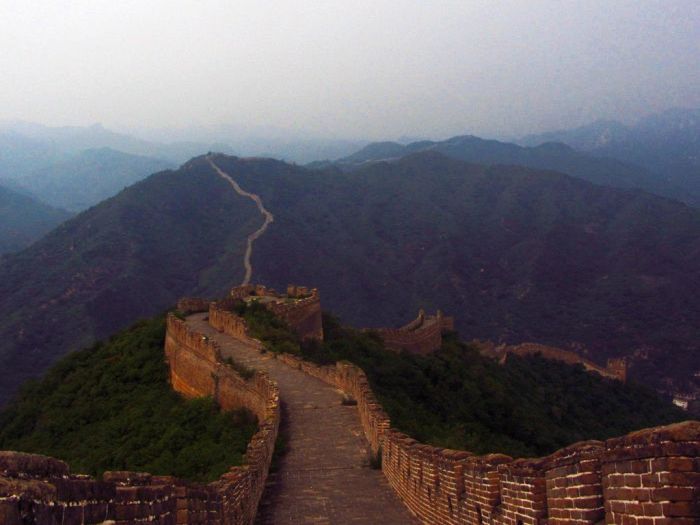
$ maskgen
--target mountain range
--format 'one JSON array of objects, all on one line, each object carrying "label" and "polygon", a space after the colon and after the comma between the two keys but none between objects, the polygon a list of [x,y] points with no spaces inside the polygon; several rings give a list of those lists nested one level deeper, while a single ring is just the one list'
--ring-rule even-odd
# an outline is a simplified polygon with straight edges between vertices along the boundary
[{"label": "mountain range", "polygon": [[14,181],[46,203],[72,211],[80,211],[96,204],[149,175],[173,166],[172,163],[154,158],[129,154],[107,148],[84,150],[66,159],[34,170],[25,176]]},{"label": "mountain range", "polygon": [[[632,376],[664,389],[687,388],[700,366],[695,332],[700,320],[700,212],[681,203],[639,190],[605,187],[553,171],[496,164],[488,166],[469,164],[431,149],[389,161],[372,161],[347,169],[310,169],[270,159],[244,159],[217,154],[213,160],[246,190],[258,195],[276,219],[253,247],[253,280],[280,288],[293,281],[320,288],[324,307],[354,326],[397,326],[412,318],[419,308],[440,309],[455,316],[461,336],[512,343],[530,341],[572,348],[599,362],[611,356],[630,356]],[[5,257],[0,264],[0,310],[10,313],[0,320],[0,399],[6,400],[24,380],[47,368],[57,357],[106,336],[136,320],[171,306],[180,295],[216,296],[242,280],[246,237],[263,223],[253,201],[235,193],[201,156],[175,170],[158,173],[75,217],[23,252]]]},{"label": "mountain range", "polygon": [[700,203],[686,194],[682,185],[675,185],[643,167],[611,157],[599,156],[577,150],[570,146],[561,142],[546,142],[529,148],[512,143],[484,139],[474,136],[468,135],[453,137],[443,141],[431,141],[425,140],[404,145],[394,142],[372,143],[351,155],[333,162],[320,162],[309,164],[311,168],[321,169],[334,166],[342,170],[352,170],[372,162],[395,159],[418,152],[427,151],[440,153],[448,157],[473,163],[488,165],[501,164],[516,165],[539,169],[559,171],[595,183],[620,188],[640,188],[660,195],[687,201],[693,204]]},{"label": "mountain range", "polygon": [[582,152],[601,157],[611,157],[641,166],[654,174],[657,178],[676,188],[680,188],[685,194],[675,195],[680,199],[696,205],[700,202],[700,108],[690,109],[676,108],[645,117],[638,122],[629,126],[613,120],[600,120],[588,125],[572,129],[555,131],[523,138],[520,143],[527,146],[533,146],[547,142],[555,141],[564,143]]}]

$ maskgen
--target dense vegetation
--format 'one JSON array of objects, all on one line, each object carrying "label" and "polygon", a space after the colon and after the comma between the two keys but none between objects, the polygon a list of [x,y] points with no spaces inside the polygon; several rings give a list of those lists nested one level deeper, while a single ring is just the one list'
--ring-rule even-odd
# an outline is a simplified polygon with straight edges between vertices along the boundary
[{"label": "dense vegetation", "polygon": [[[700,265],[700,212],[677,202],[641,192],[599,186],[565,175],[515,167],[472,165],[426,151],[392,162],[377,162],[352,172],[315,171],[273,160],[217,156],[217,163],[247,190],[259,194],[276,219],[263,236],[254,242],[253,280],[281,290],[291,282],[319,288],[324,305],[355,326],[397,326],[415,317],[418,308],[440,309],[456,318],[457,328],[468,341],[474,338],[514,343],[529,342],[588,349],[590,359],[604,364],[607,357],[636,353],[630,373],[657,387],[684,389],[700,366]],[[216,296],[241,279],[246,237],[260,225],[261,217],[252,201],[239,196],[199,157],[176,171],[157,174],[76,217],[27,250],[0,260],[0,395],[0,402],[27,377],[47,368],[59,355],[88,345],[137,320],[169,307],[182,295]]]},{"label": "dense vegetation", "polygon": [[244,411],[221,413],[211,399],[184,400],[170,388],[163,356],[164,318],[160,317],[140,322],[110,339],[91,348],[71,354],[52,367],[42,380],[27,383],[16,400],[0,414],[0,448],[45,454],[68,461],[73,471],[98,475],[107,470],[133,470],[172,475],[193,480],[208,481],[217,478],[232,465],[238,464],[256,427],[254,415]]},{"label": "dense vegetation", "polygon": [[355,363],[366,372],[374,390],[395,426],[418,440],[443,447],[467,450],[477,453],[500,452],[518,456],[544,455],[569,444],[586,439],[602,439],[623,434],[638,429],[683,420],[684,414],[659,398],[653,391],[635,384],[626,385],[586,372],[583,368],[535,357],[521,358],[513,356],[503,365],[483,356],[473,347],[459,341],[456,334],[445,336],[442,349],[429,357],[386,351],[380,338],[374,334],[343,327],[332,316],[324,316],[324,344],[300,344],[288,329],[262,306],[253,304],[237,311],[244,316],[255,336],[261,339],[268,350],[292,352],[323,365],[345,360]]}]

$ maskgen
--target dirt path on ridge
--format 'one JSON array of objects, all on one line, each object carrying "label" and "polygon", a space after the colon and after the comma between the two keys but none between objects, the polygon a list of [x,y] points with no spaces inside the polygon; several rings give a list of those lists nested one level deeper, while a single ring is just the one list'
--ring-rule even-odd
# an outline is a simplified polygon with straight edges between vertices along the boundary
[{"label": "dirt path on ridge", "polygon": [[247,237],[247,243],[244,260],[245,275],[241,285],[245,285],[249,284],[252,276],[253,268],[251,263],[252,251],[254,241],[264,234],[268,227],[274,220],[274,216],[264,206],[261,199],[258,195],[243,190],[237,182],[228,174],[220,169],[208,155],[206,159],[218,175],[227,181],[234,189],[238,194],[254,201],[258,209],[265,219],[261,227]]}]

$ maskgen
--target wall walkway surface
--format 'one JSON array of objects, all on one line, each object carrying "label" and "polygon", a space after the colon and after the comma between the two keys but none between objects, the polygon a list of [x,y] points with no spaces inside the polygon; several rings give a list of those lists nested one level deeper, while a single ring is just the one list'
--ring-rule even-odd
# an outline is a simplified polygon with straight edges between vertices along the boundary
[{"label": "wall walkway surface", "polygon": [[418,522],[391,489],[381,471],[370,467],[370,452],[358,414],[358,407],[343,405],[343,395],[338,389],[289,366],[269,353],[261,353],[260,349],[237,337],[237,330],[232,337],[224,332],[226,326],[234,326],[232,322],[219,325],[221,332],[209,325],[205,313],[188,317],[187,323],[193,330],[204,334],[218,345],[224,357],[230,357],[247,366],[266,371],[278,384],[283,408],[283,435],[288,449],[280,459],[278,468],[271,476],[260,506],[256,522],[260,524],[364,524],[409,525]]},{"label": "wall walkway surface", "polygon": [[643,430],[603,442],[593,441],[578,443],[541,459],[516,459],[500,454],[476,456],[468,452],[443,449],[423,444],[392,428],[389,419],[376,399],[362,370],[351,364],[338,363],[334,366],[319,366],[290,355],[281,355],[280,360],[346,392],[357,400],[364,431],[373,451],[382,456],[382,469],[390,484],[406,505],[423,523],[452,525],[463,524],[525,525],[586,524],[665,524],[688,525],[700,523],[700,422],[693,421]]},{"label": "wall walkway surface", "polygon": [[[500,454],[477,456],[465,451],[447,450],[423,444],[392,428],[390,420],[375,397],[364,372],[350,363],[337,363],[332,366],[320,366],[288,354],[276,355],[276,360],[334,387],[356,400],[361,424],[372,454],[381,458],[382,470],[388,482],[404,503],[424,524],[447,524],[541,525],[548,524],[671,524],[687,525],[700,522],[700,422],[694,421],[643,430],[603,442],[590,441],[574,444],[543,458],[516,459]],[[236,326],[231,333],[238,337],[245,332],[245,322],[230,312],[226,312],[227,321],[218,327],[226,333],[226,326]]]}]

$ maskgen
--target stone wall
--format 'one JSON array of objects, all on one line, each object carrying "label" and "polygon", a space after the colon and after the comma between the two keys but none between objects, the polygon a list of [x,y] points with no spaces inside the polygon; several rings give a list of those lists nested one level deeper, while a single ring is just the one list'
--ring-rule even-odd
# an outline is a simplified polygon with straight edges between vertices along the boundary
[{"label": "stone wall", "polygon": [[509,355],[513,354],[524,357],[534,355],[540,355],[544,358],[564,362],[570,364],[581,364],[588,372],[595,372],[604,377],[626,382],[627,368],[625,359],[608,359],[606,367],[600,366],[574,352],[558,348],[535,343],[524,343],[516,345],[496,345],[475,341],[474,343],[482,349],[482,353],[498,358],[501,363],[505,363]]},{"label": "stone wall", "polygon": [[[233,288],[230,292],[230,299],[241,299],[252,296],[267,297],[279,299],[281,301],[271,301],[262,303],[278,317],[286,322],[293,331],[299,335],[302,340],[309,339],[323,340],[322,312],[319,293],[317,289],[310,289],[301,286],[289,285],[285,297],[273,290],[261,285],[244,285]],[[287,302],[283,299],[295,299]]]},{"label": "stone wall", "polygon": [[454,318],[443,316],[439,310],[435,316],[426,316],[423,310],[419,310],[417,318],[400,328],[380,328],[375,330],[382,339],[387,349],[399,352],[404,351],[412,353],[425,355],[438,350],[442,344],[442,332],[454,329]]},{"label": "stone wall", "polygon": [[230,471],[208,487],[213,496],[221,500],[221,518],[224,523],[239,524],[249,524],[253,522],[264,487],[272,458],[280,421],[279,389],[266,373],[257,371],[251,379],[245,380],[223,362],[220,349],[217,344],[198,332],[192,331],[186,323],[171,315],[168,319],[166,342],[166,358],[170,366],[172,387],[186,396],[212,396],[224,410],[247,408],[257,415],[259,428],[249,444],[241,467],[233,467]]},{"label": "stone wall", "polygon": [[468,452],[443,449],[423,444],[392,428],[389,419],[376,399],[362,370],[350,363],[338,363],[333,366],[319,366],[290,355],[279,355],[278,359],[342,390],[357,400],[361,421],[372,452],[381,456],[382,469],[391,486],[411,511],[427,524],[520,525],[597,524],[603,521],[610,524],[670,524],[687,525],[700,523],[700,422],[692,421],[640,431],[604,442],[592,441],[578,443],[543,458],[531,459],[516,459],[500,454],[476,456]]},{"label": "stone wall", "polygon": [[146,473],[128,472],[105,472],[102,482],[84,475],[72,475],[64,462],[44,456],[14,452],[0,452],[0,522],[4,525],[74,525],[112,523],[119,525],[147,522],[167,525],[190,524],[223,524],[222,515],[222,498],[206,485],[193,484],[167,476],[152,476]]},{"label": "stone wall", "polygon": [[176,307],[178,311],[179,311],[187,315],[194,313],[203,312],[207,311],[209,307],[209,302],[207,299],[190,297],[185,297],[178,300]]},{"label": "stone wall", "polygon": [[170,368],[173,388],[188,397],[211,396],[226,410],[246,408],[256,414],[260,427],[249,443],[241,467],[233,467],[218,480],[209,484],[190,483],[168,476],[153,476],[147,473],[129,472],[106,472],[101,481],[82,475],[71,475],[67,463],[44,456],[14,452],[0,452],[0,525],[87,525],[107,522],[122,525],[145,522],[169,525],[252,525],[271,462],[280,419],[279,395],[276,384],[263,373],[258,372],[247,382],[222,361],[218,346],[171,314],[167,321],[166,355]]},{"label": "stone wall", "polygon": [[253,338],[248,335],[245,320],[228,309],[232,306],[229,302],[231,300],[222,300],[224,301],[212,302],[209,307],[209,324],[217,330],[243,342],[255,348],[262,349],[264,345],[258,340]]}]

